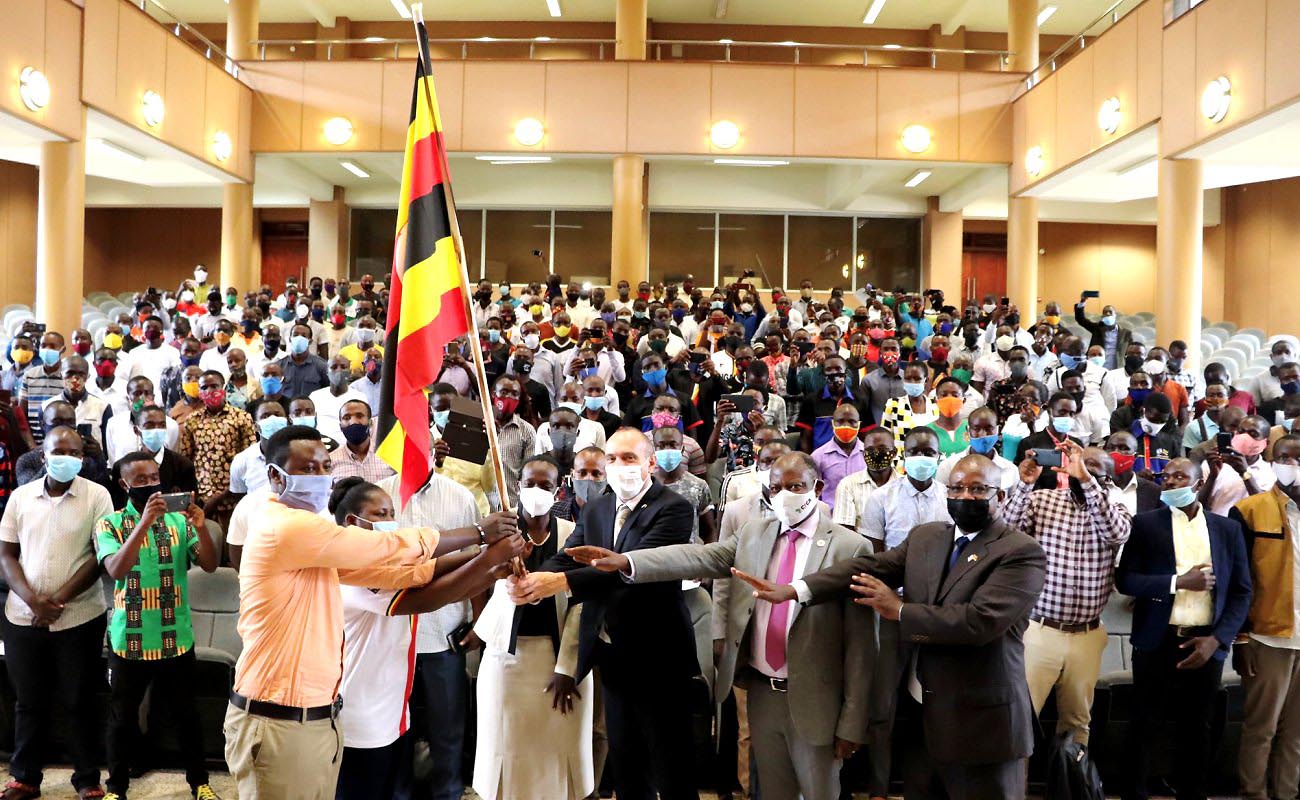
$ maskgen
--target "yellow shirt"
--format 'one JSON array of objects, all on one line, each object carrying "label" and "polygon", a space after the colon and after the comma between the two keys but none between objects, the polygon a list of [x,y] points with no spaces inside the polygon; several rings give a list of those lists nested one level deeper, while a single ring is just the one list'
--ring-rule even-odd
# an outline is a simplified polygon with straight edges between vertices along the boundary
[{"label": "yellow shirt", "polygon": [[[1205,518],[1206,510],[1203,506],[1191,520],[1178,508],[1171,509],[1171,517],[1176,568],[1175,573],[1180,576],[1200,564],[1212,564],[1212,558],[1207,524]],[[1213,621],[1213,591],[1176,590],[1170,617],[1170,625],[1193,626],[1210,625]]]},{"label": "yellow shirt", "polygon": [[[338,350],[338,354],[348,359],[350,363],[351,370],[356,374],[364,370],[364,358],[369,351],[363,351],[355,344],[350,344]],[[382,357],[385,349],[380,345],[376,344],[371,348]]]}]

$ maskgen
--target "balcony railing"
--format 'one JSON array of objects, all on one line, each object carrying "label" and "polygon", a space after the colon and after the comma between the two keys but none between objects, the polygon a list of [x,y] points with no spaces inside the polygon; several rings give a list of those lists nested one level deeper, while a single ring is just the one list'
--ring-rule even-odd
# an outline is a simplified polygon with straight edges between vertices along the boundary
[{"label": "balcony railing", "polygon": [[1130,12],[1142,4],[1145,0],[1115,0],[1107,9],[1080,32],[1068,40],[1040,62],[1025,78],[1022,91],[1028,91],[1067,62],[1074,56]]},{"label": "balcony railing", "polygon": [[161,24],[171,29],[176,36],[186,42],[199,53],[203,54],[205,59],[219,63],[225,71],[233,77],[238,78],[240,65],[221,48],[174,14],[160,0],[130,0],[134,4]]}]

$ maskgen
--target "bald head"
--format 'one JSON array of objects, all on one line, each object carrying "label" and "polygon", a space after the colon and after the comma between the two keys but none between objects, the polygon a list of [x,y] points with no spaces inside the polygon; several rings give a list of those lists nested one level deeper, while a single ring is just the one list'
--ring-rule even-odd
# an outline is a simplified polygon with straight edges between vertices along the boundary
[{"label": "bald head", "polygon": [[995,488],[1000,486],[1001,470],[988,457],[978,454],[970,454],[959,460],[954,466],[950,474],[948,483],[949,489],[968,488],[981,485]]},{"label": "bald head", "polygon": [[654,458],[654,445],[646,434],[636,428],[624,427],[619,430],[606,441],[606,453],[610,460],[624,463],[626,454],[634,454],[641,463],[647,463]]}]

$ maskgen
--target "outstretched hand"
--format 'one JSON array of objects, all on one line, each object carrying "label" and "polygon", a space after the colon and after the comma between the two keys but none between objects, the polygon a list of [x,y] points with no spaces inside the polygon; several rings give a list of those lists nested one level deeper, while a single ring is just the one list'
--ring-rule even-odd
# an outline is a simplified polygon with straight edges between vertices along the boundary
[{"label": "outstretched hand", "polygon": [[628,572],[630,568],[630,560],[627,555],[618,553],[599,546],[584,545],[565,549],[565,553],[578,562],[605,572]]},{"label": "outstretched hand", "polygon": [[862,574],[856,574],[851,577],[850,591],[859,596],[854,598],[853,602],[873,608],[883,619],[898,621],[902,604],[902,600],[894,590],[873,576]]},{"label": "outstretched hand", "polygon": [[786,584],[778,584],[747,574],[733,567],[731,571],[732,575],[750,585],[754,590],[754,595],[757,599],[764,600],[770,603],[777,604],[797,599],[797,594],[793,586]]}]

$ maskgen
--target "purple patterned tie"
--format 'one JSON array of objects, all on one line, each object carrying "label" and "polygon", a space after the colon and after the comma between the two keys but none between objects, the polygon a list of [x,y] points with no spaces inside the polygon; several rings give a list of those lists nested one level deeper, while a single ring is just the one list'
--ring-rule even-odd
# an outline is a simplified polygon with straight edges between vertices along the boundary
[{"label": "purple patterned tie", "polygon": [[[765,655],[768,665],[775,670],[783,669],[786,665],[786,631],[793,601],[773,605],[767,626],[765,645]],[[802,536],[801,531],[791,529],[782,534],[787,540],[779,565],[775,580],[776,584],[788,584],[793,582],[797,543]]]}]

